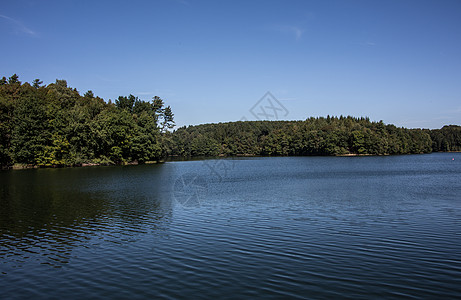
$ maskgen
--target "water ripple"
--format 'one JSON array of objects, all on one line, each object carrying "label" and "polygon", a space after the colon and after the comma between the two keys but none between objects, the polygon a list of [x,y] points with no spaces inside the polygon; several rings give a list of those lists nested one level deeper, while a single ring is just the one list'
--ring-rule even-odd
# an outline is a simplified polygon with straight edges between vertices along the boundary
[{"label": "water ripple", "polygon": [[[221,179],[212,178],[201,162],[172,163],[159,166],[149,166],[82,169],[44,170],[1,173],[0,226],[0,288],[5,298],[160,298],[173,299],[197,296],[204,298],[348,298],[360,299],[381,298],[461,298],[461,247],[458,242],[461,225],[461,204],[458,197],[461,187],[461,170],[459,166],[442,164],[443,155],[424,156],[344,159],[332,158],[283,158],[238,160],[232,173]],[[175,204],[172,198],[172,182],[181,174],[194,172],[209,179],[208,191],[198,207],[185,208]]]}]

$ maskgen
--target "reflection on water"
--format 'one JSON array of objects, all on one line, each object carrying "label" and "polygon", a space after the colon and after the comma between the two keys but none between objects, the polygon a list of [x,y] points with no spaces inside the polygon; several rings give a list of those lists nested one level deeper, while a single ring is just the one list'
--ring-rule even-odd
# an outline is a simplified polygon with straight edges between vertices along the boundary
[{"label": "reflection on water", "polygon": [[1,241],[0,248],[0,260],[7,262],[13,267],[17,267],[31,259],[43,264],[59,267],[70,261],[73,247],[93,247],[102,241],[117,244],[133,241],[143,234],[150,233],[160,234],[167,227],[171,213],[171,199],[159,196],[166,183],[161,173],[161,167],[155,166],[149,168],[149,176],[146,177],[142,167],[77,169],[28,170],[1,173],[0,226]]},{"label": "reflection on water", "polygon": [[[461,298],[461,246],[460,242],[461,215],[461,154],[432,154],[424,155],[385,157],[312,157],[246,158],[231,160],[232,167],[222,172],[209,166],[231,165],[214,161],[194,161],[172,162],[160,165],[11,171],[0,172],[0,290],[4,298],[183,298],[194,296],[205,298],[329,298],[346,297],[359,299],[400,297],[413,298]],[[186,205],[192,198],[195,205]]]}]

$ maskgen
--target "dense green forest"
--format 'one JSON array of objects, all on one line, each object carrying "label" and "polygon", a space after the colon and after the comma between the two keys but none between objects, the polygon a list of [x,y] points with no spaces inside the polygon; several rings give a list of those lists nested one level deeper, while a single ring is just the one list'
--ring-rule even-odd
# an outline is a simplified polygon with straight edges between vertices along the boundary
[{"label": "dense green forest", "polygon": [[382,122],[371,122],[369,118],[339,117],[328,117],[310,118],[303,121],[253,121],[207,124],[179,128],[173,133],[171,155],[191,157],[196,156],[281,156],[330,155],[385,155],[429,153],[433,151],[461,151],[461,127],[453,125],[444,127],[436,130],[399,128],[393,125],[387,125]]},{"label": "dense green forest", "polygon": [[16,74],[7,79],[3,77],[0,81],[0,166],[5,167],[14,165],[55,166],[74,166],[88,163],[105,164],[116,164],[135,161],[139,162],[154,161],[164,158],[167,154],[168,137],[163,133],[174,126],[173,114],[169,106],[165,106],[162,99],[156,97],[150,102],[142,101],[135,96],[120,97],[113,103],[107,103],[89,91],[82,96],[74,89],[68,87],[66,80],[59,80],[45,87],[37,78],[32,84],[20,82]]},{"label": "dense green forest", "polygon": [[178,129],[173,136],[175,148],[172,153],[180,156],[241,155],[285,156],[292,155],[331,155],[364,154],[380,155],[389,154],[430,153],[432,149],[432,141],[429,133],[423,130],[398,128],[392,125],[386,125],[381,122],[372,122],[367,118],[339,117],[320,118],[311,118],[304,121],[260,121],[213,124],[185,127]]},{"label": "dense green forest", "polygon": [[432,151],[437,152],[441,151],[445,152],[450,151],[461,151],[461,126],[451,125],[445,126],[443,128],[430,131],[431,138],[433,142],[432,147]]},{"label": "dense green forest", "polygon": [[107,164],[142,163],[163,160],[169,156],[191,157],[198,156],[246,156],[331,155],[383,155],[427,153],[434,151],[461,151],[461,126],[452,125],[434,130],[401,128],[381,122],[373,122],[366,118],[342,117],[324,117],[312,118],[302,121],[252,121],[197,125],[179,128],[173,132],[168,131],[174,127],[173,112],[159,97],[154,97],[150,102],[141,100],[132,95],[119,97],[115,102],[106,102],[89,91],[81,96],[77,90],[69,87],[64,79],[45,86],[38,78],[31,83],[20,83],[17,74],[0,80],[0,167],[5,168],[13,166],[77,166],[87,164]]}]

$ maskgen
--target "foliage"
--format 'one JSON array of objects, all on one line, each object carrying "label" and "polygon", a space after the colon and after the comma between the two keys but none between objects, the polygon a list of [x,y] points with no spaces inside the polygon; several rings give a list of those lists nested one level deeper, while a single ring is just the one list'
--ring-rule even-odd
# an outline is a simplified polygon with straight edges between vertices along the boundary
[{"label": "foliage", "polygon": [[[387,125],[382,122],[371,122],[369,118],[339,117],[328,117],[310,118],[303,121],[255,121],[209,124],[179,128],[172,134],[173,146],[171,153],[178,156],[218,155],[225,156],[278,156],[301,155],[383,155],[425,153],[433,152],[434,140],[430,138],[436,134],[440,137],[436,144],[450,145],[439,150],[443,151],[461,149],[461,132],[459,126],[451,126],[438,130],[429,130],[398,128],[393,125]],[[434,147],[434,152],[440,149]]]},{"label": "foliage", "polygon": [[433,151],[461,151],[461,126],[449,125],[444,127],[440,129],[430,131],[430,135],[432,140],[432,145]]},{"label": "foliage", "polygon": [[65,80],[59,80],[44,87],[42,81],[35,79],[32,85],[20,82],[16,74],[7,79],[3,77],[0,81],[0,167],[7,167],[16,164],[48,167],[53,166],[77,165],[87,163],[111,164],[136,161],[140,163],[147,161],[157,161],[164,158],[168,152],[164,145],[165,135],[170,133],[166,131],[174,125],[173,114],[169,106],[165,107],[162,99],[156,97],[150,102],[143,101],[132,95],[125,97],[119,97],[115,104],[107,103],[89,91],[82,96],[74,89],[70,88]]},{"label": "foliage", "polygon": [[309,118],[303,121],[253,121],[198,125],[180,128],[171,133],[167,130],[174,127],[174,116],[170,107],[165,105],[161,98],[155,96],[150,103],[132,95],[119,97],[115,102],[106,102],[89,91],[81,96],[77,90],[70,88],[65,80],[59,80],[46,86],[37,78],[31,84],[21,82],[15,73],[10,78],[0,78],[0,166],[4,168],[17,164],[49,167],[87,164],[122,164],[135,161],[140,163],[161,160],[168,156],[244,156],[337,155],[384,155],[422,153],[434,151],[461,151],[461,127],[453,125],[434,130],[408,129],[371,121],[365,117],[357,118],[349,116]]}]

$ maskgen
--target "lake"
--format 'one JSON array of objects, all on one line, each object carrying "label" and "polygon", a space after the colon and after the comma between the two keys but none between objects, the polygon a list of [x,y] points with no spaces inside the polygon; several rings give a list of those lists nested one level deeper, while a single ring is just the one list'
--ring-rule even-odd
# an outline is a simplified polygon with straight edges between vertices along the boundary
[{"label": "lake", "polygon": [[156,165],[0,171],[0,291],[2,299],[47,298],[191,298],[304,298],[327,299],[342,297],[359,299],[382,298],[461,298],[461,153],[436,153],[425,155],[370,157],[288,157],[221,159],[174,162]]}]

